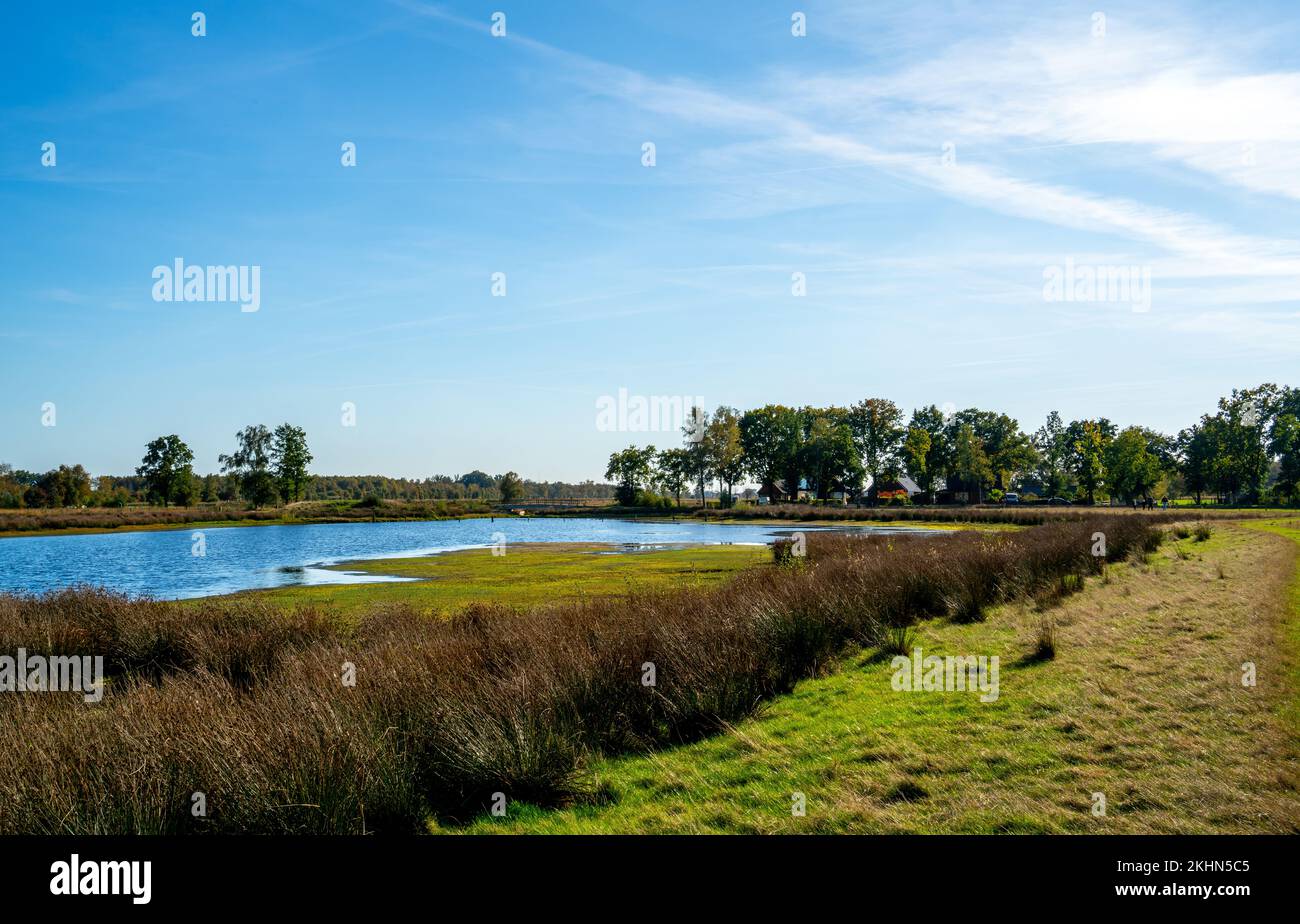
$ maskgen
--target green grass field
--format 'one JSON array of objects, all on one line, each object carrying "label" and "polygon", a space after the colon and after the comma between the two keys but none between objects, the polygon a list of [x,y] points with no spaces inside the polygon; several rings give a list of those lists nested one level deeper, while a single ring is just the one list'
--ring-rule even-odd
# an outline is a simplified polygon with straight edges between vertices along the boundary
[{"label": "green grass field", "polygon": [[288,605],[315,605],[348,614],[377,603],[406,603],[431,613],[448,613],[475,602],[494,602],[523,607],[586,597],[625,594],[636,588],[707,586],[751,565],[771,561],[771,551],[765,546],[729,545],[694,546],[671,550],[613,553],[608,546],[593,544],[511,544],[504,555],[494,556],[488,548],[412,558],[348,563],[334,569],[415,578],[413,582],[293,587],[249,593]]},{"label": "green grass field", "polygon": [[[1290,585],[1288,593],[1288,606],[1291,617],[1285,626],[1285,644],[1294,657],[1291,663],[1290,688],[1293,694],[1281,703],[1282,714],[1290,729],[1296,747],[1300,749],[1300,571],[1296,580]],[[1300,516],[1245,524],[1250,528],[1267,532],[1284,537],[1300,546]]]},{"label": "green grass field", "polygon": [[[890,659],[869,651],[848,660],[832,675],[805,682],[757,716],[712,738],[665,751],[598,760],[587,771],[588,797],[560,810],[513,803],[503,819],[485,815],[464,828],[437,829],[478,833],[917,833],[1066,832],[1089,833],[1294,832],[1300,829],[1297,691],[1300,687],[1300,592],[1296,574],[1300,521],[1283,519],[1242,526],[1216,524],[1211,539],[1170,542],[1146,561],[1115,566],[1077,593],[1051,605],[1008,604],[972,626],[933,621],[920,627],[913,642],[928,654],[999,654],[1000,698],[985,705],[972,693],[905,693],[892,690]],[[1045,662],[1030,657],[1045,620],[1054,627],[1058,654]],[[1257,665],[1258,686],[1242,687],[1241,664]],[[1097,792],[1106,798],[1105,816],[1093,814]],[[807,807],[801,817],[791,810],[798,793]]]}]

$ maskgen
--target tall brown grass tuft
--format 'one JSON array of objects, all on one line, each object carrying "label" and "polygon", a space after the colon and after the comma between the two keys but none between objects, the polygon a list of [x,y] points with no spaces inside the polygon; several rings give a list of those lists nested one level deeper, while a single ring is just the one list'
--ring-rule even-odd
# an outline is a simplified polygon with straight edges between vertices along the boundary
[{"label": "tall brown grass tuft", "polygon": [[[36,597],[0,597],[0,650],[105,655],[112,680],[100,705],[85,704],[77,694],[5,693],[0,701],[0,833],[154,833],[185,832],[342,833],[415,831],[431,816],[465,820],[490,803],[494,793],[545,803],[564,802],[578,794],[581,764],[588,755],[657,747],[710,734],[810,676],[828,670],[848,648],[907,641],[906,628],[924,617],[963,615],[1094,570],[1090,534],[1104,528],[1112,560],[1145,546],[1156,529],[1145,518],[1128,516],[1054,523],[1014,534],[880,538],[811,533],[802,568],[755,568],[719,589],[645,592],[625,597],[558,604],[522,613],[498,606],[476,606],[450,619],[427,618],[403,607],[376,608],[357,624],[342,625],[317,612],[286,613],[236,597],[180,607],[82,589]],[[207,816],[192,814],[194,793],[204,793]],[[354,665],[355,686],[343,682]]]},{"label": "tall brown grass tuft", "polygon": [[1056,627],[1055,620],[1050,616],[1042,616],[1038,624],[1034,650],[1031,654],[1031,660],[1041,661],[1054,659],[1057,652]]}]

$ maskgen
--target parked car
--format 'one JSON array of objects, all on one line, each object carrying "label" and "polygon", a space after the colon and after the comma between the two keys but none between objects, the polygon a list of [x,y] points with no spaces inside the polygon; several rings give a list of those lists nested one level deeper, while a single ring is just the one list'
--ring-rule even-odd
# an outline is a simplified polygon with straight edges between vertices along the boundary
[{"label": "parked car", "polygon": [[1057,496],[1056,497],[1052,497],[1046,502],[1050,505],[1063,506],[1067,506],[1071,505],[1071,501],[1061,497]]},{"label": "parked car", "polygon": [[1020,499],[1019,494],[1014,492],[1007,492],[1003,497],[1003,504],[1020,504]]}]

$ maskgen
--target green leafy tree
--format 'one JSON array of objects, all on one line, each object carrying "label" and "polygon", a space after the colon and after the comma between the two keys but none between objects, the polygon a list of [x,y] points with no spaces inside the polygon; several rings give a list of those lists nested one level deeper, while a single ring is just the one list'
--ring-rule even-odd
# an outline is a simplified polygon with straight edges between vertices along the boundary
[{"label": "green leafy tree", "polygon": [[176,484],[174,500],[177,505],[187,507],[193,505],[198,498],[201,486],[191,470],[186,470]]},{"label": "green leafy tree", "polygon": [[273,503],[279,495],[279,485],[273,474],[266,470],[256,470],[248,473],[241,477],[240,492],[243,498],[253,504],[254,508],[259,508]]},{"label": "green leafy tree", "polygon": [[958,426],[954,439],[954,473],[966,488],[967,492],[974,494],[976,503],[982,503],[984,488],[993,476],[993,470],[981,441],[971,424],[965,423]]},{"label": "green leafy tree", "polygon": [[1072,471],[1088,504],[1095,504],[1099,494],[1106,485],[1106,472],[1105,463],[1107,446],[1111,440],[1106,436],[1105,421],[1089,421],[1072,422],[1071,429],[1077,424],[1078,437],[1073,441],[1071,459]]},{"label": "green leafy tree", "polygon": [[816,409],[807,407],[804,411],[807,429],[801,450],[801,469],[806,475],[810,488],[818,499],[825,500],[832,491],[843,490],[855,494],[862,481],[863,471],[846,411],[839,408]]},{"label": "green leafy tree", "polygon": [[518,474],[513,471],[509,471],[498,479],[497,486],[503,503],[512,503],[523,497],[525,491],[523,483]]},{"label": "green leafy tree", "polygon": [[902,451],[904,470],[927,495],[932,503],[934,498],[935,474],[929,469],[929,458],[932,442],[931,435],[922,427],[913,425],[908,428]]},{"label": "green leafy tree", "polygon": [[1278,459],[1276,491],[1277,497],[1293,504],[1300,500],[1300,388],[1283,387],[1273,396],[1271,421],[1268,434],[1268,451]]},{"label": "green leafy tree", "polygon": [[616,496],[619,503],[625,506],[633,506],[637,503],[638,495],[651,478],[652,463],[656,455],[656,449],[652,446],[641,448],[630,445],[627,449],[611,454],[605,475],[607,479],[617,482]]},{"label": "green leafy tree", "polygon": [[747,471],[761,486],[774,489],[779,481],[784,481],[790,497],[794,498],[801,477],[800,464],[800,449],[802,441],[802,426],[799,412],[781,405],[767,405],[744,413],[740,419],[741,443]]},{"label": "green leafy tree", "polygon": [[95,494],[93,502],[99,506],[106,508],[124,508],[130,500],[131,496],[126,487],[114,483],[112,479],[105,480],[101,477],[101,483]]},{"label": "green leafy tree", "polygon": [[858,402],[848,412],[847,421],[863,469],[870,480],[869,492],[873,504],[877,498],[879,485],[888,473],[900,471],[901,455],[906,434],[903,424],[903,414],[896,404],[886,399],[869,398]]},{"label": "green leafy tree", "polygon": [[691,481],[694,463],[691,454],[684,448],[670,448],[659,452],[655,459],[654,473],[656,482],[664,492],[675,496],[676,504],[680,508],[682,494]]},{"label": "green leafy tree", "polygon": [[918,485],[929,492],[931,504],[935,501],[935,491],[938,485],[942,484],[953,469],[954,461],[954,447],[944,414],[937,406],[931,405],[914,411],[909,428],[909,434],[912,429],[923,431],[928,438],[929,444],[925,453],[924,464],[925,477],[930,481],[928,488],[913,476]]},{"label": "green leafy tree", "polygon": [[285,423],[277,427],[272,436],[270,452],[270,459],[279,493],[286,503],[298,500],[310,478],[306,469],[314,459],[307,446],[305,430]]},{"label": "green leafy tree", "polygon": [[1289,412],[1278,415],[1272,426],[1270,446],[1273,452],[1277,454],[1279,463],[1277,488],[1279,496],[1286,499],[1293,504],[1300,500],[1300,417]]},{"label": "green leafy tree", "polygon": [[194,452],[175,434],[157,438],[148,444],[141,464],[136,470],[137,475],[144,479],[150,498],[166,507],[173,501],[180,502],[178,496],[182,490],[193,478],[192,464]]},{"label": "green leafy tree", "polygon": [[217,494],[219,500],[227,502],[238,500],[240,496],[240,479],[237,473],[231,472],[220,477],[219,485]]},{"label": "green leafy tree", "polygon": [[740,418],[735,409],[721,405],[714,413],[706,426],[704,443],[710,471],[718,478],[722,487],[722,506],[729,507],[733,504],[733,486],[744,476],[745,460],[739,423]]},{"label": "green leafy tree", "polygon": [[1192,492],[1198,505],[1202,502],[1202,495],[1206,492],[1216,490],[1217,479],[1216,462],[1219,455],[1219,444],[1221,436],[1220,422],[1205,414],[1198,424],[1180,431],[1177,440],[1177,464],[1187,490]]},{"label": "green leafy tree", "polygon": [[59,507],[80,506],[89,501],[91,494],[90,477],[82,465],[71,466],[62,465],[39,476],[33,476],[33,483],[24,490],[23,504],[29,507]]},{"label": "green leafy tree", "polygon": [[58,505],[68,507],[85,505],[92,495],[90,475],[82,465],[78,464],[73,466],[60,465],[54,474],[54,492]]},{"label": "green leafy tree", "polygon": [[1266,384],[1253,389],[1233,390],[1230,396],[1219,399],[1220,438],[1217,469],[1218,489],[1232,503],[1243,502],[1254,503],[1260,500],[1271,463],[1266,435],[1278,392],[1276,385]]},{"label": "green leafy tree", "polygon": [[682,431],[684,447],[690,455],[692,462],[692,472],[698,491],[701,507],[705,507],[705,498],[706,486],[713,476],[712,459],[707,437],[709,422],[708,413],[698,407],[692,407]]},{"label": "green leafy tree", "polygon": [[0,463],[0,507],[7,508],[20,508],[23,503],[23,498],[27,485],[22,482],[11,465],[6,463]]},{"label": "green leafy tree", "polygon": [[43,508],[57,506],[57,492],[55,487],[56,473],[51,472],[38,476],[36,482],[25,487],[21,505],[30,508]]},{"label": "green leafy tree", "polygon": [[1136,426],[1124,428],[1106,447],[1106,467],[1110,489],[1121,498],[1130,502],[1150,498],[1154,489],[1164,477],[1167,467],[1166,438],[1151,430]]},{"label": "green leafy tree", "polygon": [[494,487],[495,483],[491,476],[479,470],[475,470],[462,476],[459,480],[462,485],[479,489],[480,493]]},{"label": "green leafy tree", "polygon": [[1071,492],[1069,467],[1071,450],[1065,426],[1059,413],[1053,409],[1049,414],[1044,425],[1032,436],[1032,443],[1037,455],[1036,475],[1047,497],[1067,496]]},{"label": "green leafy tree", "polygon": [[992,472],[995,486],[1002,492],[1009,490],[1013,480],[1017,475],[1030,469],[1036,463],[1036,455],[1030,438],[1020,430],[1016,420],[1004,414],[971,408],[955,414],[950,426],[954,432],[962,426],[969,425],[980,442]]},{"label": "green leafy tree", "polygon": [[272,433],[264,425],[253,425],[245,428],[237,434],[238,447],[233,454],[218,456],[223,471],[238,475],[240,495],[256,508],[272,502],[280,491],[276,479],[270,470],[273,441]]}]

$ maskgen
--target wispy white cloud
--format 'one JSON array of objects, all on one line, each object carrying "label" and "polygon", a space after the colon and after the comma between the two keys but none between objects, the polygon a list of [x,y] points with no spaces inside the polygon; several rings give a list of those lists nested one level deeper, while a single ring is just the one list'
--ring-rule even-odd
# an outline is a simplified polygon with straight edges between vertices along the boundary
[{"label": "wispy white cloud", "polygon": [[[1251,70],[1250,35],[1224,36],[1222,22],[1182,17],[1175,26],[1110,17],[1104,37],[1092,35],[1088,18],[1038,17],[994,43],[982,35],[946,44],[932,41],[919,59],[912,48],[891,71],[864,53],[862,69],[808,74],[783,70],[750,87],[712,86],[673,75],[653,76],[512,34],[510,40],[580,87],[586,100],[604,98],[666,130],[695,132],[676,142],[676,181],[699,186],[698,206],[707,217],[746,217],[862,201],[886,182],[917,188],[976,208],[1114,240],[1113,254],[1095,262],[1152,266],[1164,306],[1188,312],[1186,322],[1228,305],[1271,306],[1300,299],[1300,241],[1262,227],[1234,227],[1220,210],[1203,210],[1204,200],[1230,200],[1241,191],[1300,198],[1300,133],[1300,72]],[[1183,197],[1147,196],[1143,183],[1097,179],[1107,171],[1168,185],[1180,180],[1161,171],[1162,165],[1184,168],[1214,185]],[[1232,327],[1238,334],[1265,339],[1295,327],[1295,316],[1265,312]],[[417,0],[400,0],[399,6],[457,25],[486,29]],[[1062,257],[1012,256],[1031,272]],[[1071,161],[1045,164],[1041,152],[1063,148]],[[956,159],[941,156],[948,141],[956,145]],[[1007,274],[987,283],[1007,289]],[[1035,297],[1032,284],[1021,295]]]},{"label": "wispy white cloud", "polygon": [[937,54],[890,73],[781,75],[789,95],[846,125],[870,126],[933,148],[943,138],[978,146],[1002,143],[1044,146],[1095,145],[1137,145],[1142,155],[1168,159],[1249,189],[1300,197],[1300,160],[1293,156],[1300,141],[1300,71],[1252,69],[1261,36],[1231,36],[1223,21],[1153,13],[1144,19],[1108,18],[1104,36],[1092,36],[1087,19],[1056,16],[1040,17],[1000,42],[984,37],[952,43]]}]

